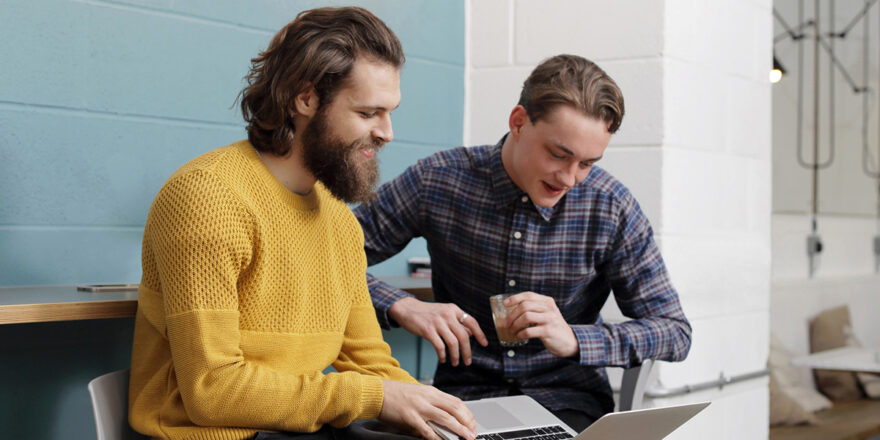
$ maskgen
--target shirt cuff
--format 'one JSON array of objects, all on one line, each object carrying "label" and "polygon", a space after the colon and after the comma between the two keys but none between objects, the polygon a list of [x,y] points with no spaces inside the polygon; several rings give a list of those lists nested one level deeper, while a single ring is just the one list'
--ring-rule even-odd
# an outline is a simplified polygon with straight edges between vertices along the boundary
[{"label": "shirt cuff", "polygon": [[609,357],[609,348],[603,330],[597,325],[572,325],[571,327],[578,342],[579,364],[583,366],[602,367],[607,366]]}]

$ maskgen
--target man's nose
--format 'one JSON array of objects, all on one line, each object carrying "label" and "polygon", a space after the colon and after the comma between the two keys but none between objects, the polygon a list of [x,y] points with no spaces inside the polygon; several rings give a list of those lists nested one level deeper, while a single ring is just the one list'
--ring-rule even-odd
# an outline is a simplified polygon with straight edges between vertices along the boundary
[{"label": "man's nose", "polygon": [[563,167],[557,174],[557,178],[561,181],[559,182],[563,184],[569,188],[573,187],[577,182],[578,164],[576,163],[569,166]]},{"label": "man's nose", "polygon": [[393,131],[391,120],[390,116],[383,116],[374,128],[372,134],[375,139],[380,141],[384,143],[388,143],[392,141],[394,136]]}]

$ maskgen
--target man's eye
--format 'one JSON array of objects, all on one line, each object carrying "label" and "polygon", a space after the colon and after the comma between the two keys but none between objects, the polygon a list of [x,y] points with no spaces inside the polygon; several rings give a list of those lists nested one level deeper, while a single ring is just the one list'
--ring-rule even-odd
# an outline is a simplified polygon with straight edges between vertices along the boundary
[{"label": "man's eye", "polygon": [[371,118],[375,116],[376,114],[373,112],[359,112],[362,117],[367,118]]},{"label": "man's eye", "polygon": [[562,159],[566,156],[556,154],[551,152],[551,156],[557,159]]}]

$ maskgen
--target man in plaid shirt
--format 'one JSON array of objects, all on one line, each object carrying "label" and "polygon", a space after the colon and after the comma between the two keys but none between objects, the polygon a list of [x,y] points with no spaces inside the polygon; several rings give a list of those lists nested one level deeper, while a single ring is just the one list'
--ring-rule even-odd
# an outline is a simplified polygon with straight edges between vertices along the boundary
[{"label": "man in plaid shirt", "polygon": [[[631,367],[647,359],[681,361],[690,349],[691,329],[671,284],[648,221],[630,191],[607,172],[594,165],[603,156],[611,135],[619,128],[624,112],[622,93],[612,79],[595,64],[578,56],[560,55],[544,60],[525,81],[518,105],[509,113],[509,132],[495,145],[450,149],[424,159],[381,188],[375,198],[354,209],[365,233],[365,250],[371,266],[396,254],[415,237],[425,237],[431,258],[434,302],[423,302],[368,275],[370,290],[380,323],[386,328],[399,325],[434,344],[439,360],[433,385],[465,400],[520,394],[530,395],[579,432],[614,406],[604,366]],[[531,338],[527,345],[510,349],[501,346],[494,331],[488,297],[501,293],[519,293],[506,300],[513,308],[507,325],[518,338]],[[629,321],[616,324],[603,323],[599,313],[610,292]]]}]

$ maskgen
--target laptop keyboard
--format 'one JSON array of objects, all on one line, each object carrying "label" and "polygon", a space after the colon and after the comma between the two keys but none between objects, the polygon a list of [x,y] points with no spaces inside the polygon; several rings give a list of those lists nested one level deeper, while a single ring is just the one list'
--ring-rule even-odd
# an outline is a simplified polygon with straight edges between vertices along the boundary
[{"label": "laptop keyboard", "polygon": [[557,425],[551,426],[495,433],[479,435],[475,439],[482,440],[546,440],[569,439],[574,437],[569,434],[561,427]]}]

